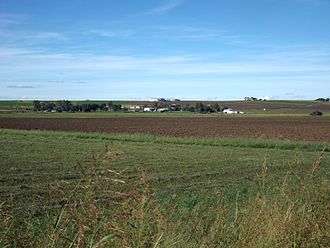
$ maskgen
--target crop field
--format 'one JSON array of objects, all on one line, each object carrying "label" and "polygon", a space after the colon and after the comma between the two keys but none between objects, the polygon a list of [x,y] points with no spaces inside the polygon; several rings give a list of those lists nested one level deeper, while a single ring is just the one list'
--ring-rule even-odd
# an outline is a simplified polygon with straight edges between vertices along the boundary
[{"label": "crop field", "polygon": [[0,128],[35,130],[71,131],[111,133],[134,134],[143,134],[161,136],[209,138],[220,137],[232,138],[239,137],[245,138],[272,139],[300,141],[309,141],[330,142],[330,117],[229,117],[210,118],[172,117],[122,117],[118,116],[115,118],[16,118],[0,118]]},{"label": "crop field", "polygon": [[[0,113],[0,247],[327,247],[330,242],[329,230],[330,162],[329,152],[330,138],[330,116],[310,116],[297,110],[301,107],[306,112],[305,103],[295,103],[295,114],[265,114],[228,116],[221,114],[192,114],[187,112],[169,113],[124,113],[106,112],[84,113]],[[260,103],[251,103],[251,111]]]},{"label": "crop field", "polygon": [[[197,134],[221,124],[212,124],[213,118],[193,119],[152,118],[132,119],[113,119],[24,119],[1,119],[1,124],[16,121],[10,128],[42,129],[45,124],[53,130],[68,130],[77,132],[0,129],[0,213],[0,246],[5,247],[192,247],[326,247],[329,243],[329,184],[330,174],[329,139],[319,139],[323,142],[300,142],[265,139],[250,139],[182,137],[181,130],[189,130],[189,136],[202,136]],[[141,120],[140,128],[145,134],[149,127],[162,127],[157,134],[170,135],[165,132],[173,125],[179,137],[164,137],[136,134],[119,134],[121,125],[132,133],[140,133],[134,125]],[[329,127],[328,119],[307,119],[300,120],[303,127],[310,125],[316,129]],[[244,126],[249,119],[228,118],[222,127],[239,125],[235,132]],[[116,134],[108,134],[104,128],[111,126]],[[252,121],[260,127],[268,120]],[[276,120],[283,124],[289,120]],[[38,120],[42,125],[37,127]]]}]

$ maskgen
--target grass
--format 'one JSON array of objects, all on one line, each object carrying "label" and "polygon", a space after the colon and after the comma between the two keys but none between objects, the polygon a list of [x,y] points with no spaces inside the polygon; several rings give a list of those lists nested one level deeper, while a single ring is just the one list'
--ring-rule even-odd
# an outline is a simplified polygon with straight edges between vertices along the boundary
[{"label": "grass", "polygon": [[150,247],[326,247],[329,242],[329,177],[329,154],[326,150],[319,156],[326,144],[263,140],[221,139],[164,138],[149,136],[30,131],[0,130],[0,159],[0,212],[0,246],[51,247]]}]

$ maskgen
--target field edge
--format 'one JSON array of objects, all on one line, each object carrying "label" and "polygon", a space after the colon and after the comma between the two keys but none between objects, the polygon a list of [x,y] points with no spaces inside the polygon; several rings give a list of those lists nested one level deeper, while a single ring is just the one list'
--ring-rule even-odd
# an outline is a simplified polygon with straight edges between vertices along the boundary
[{"label": "field edge", "polygon": [[34,130],[0,129],[0,136],[6,135],[15,136],[28,136],[51,137],[63,139],[71,139],[84,140],[88,139],[93,140],[100,140],[116,142],[152,143],[163,144],[189,145],[204,146],[217,146],[224,147],[247,148],[275,149],[282,150],[292,150],[315,151],[320,151],[324,149],[325,153],[330,151],[330,144],[325,142],[296,141],[284,140],[268,139],[238,138],[214,138],[168,137],[162,137],[150,135],[138,134],[110,134],[91,132],[54,131]]}]

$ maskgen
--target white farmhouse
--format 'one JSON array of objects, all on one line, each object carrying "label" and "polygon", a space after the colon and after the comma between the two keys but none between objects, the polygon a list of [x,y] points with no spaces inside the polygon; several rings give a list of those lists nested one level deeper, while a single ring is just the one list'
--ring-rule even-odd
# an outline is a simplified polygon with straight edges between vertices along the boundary
[{"label": "white farmhouse", "polygon": [[229,108],[228,109],[224,109],[223,112],[225,114],[236,114],[239,112],[232,110],[234,109]]},{"label": "white farmhouse", "polygon": [[156,112],[168,112],[168,108],[160,108],[156,110],[158,111]]},{"label": "white farmhouse", "polygon": [[244,114],[244,112],[238,111],[236,111],[230,108],[226,108],[228,109],[224,109],[222,112],[225,114]]},{"label": "white farmhouse", "polygon": [[145,112],[154,112],[155,110],[155,108],[151,107],[146,107],[142,110]]}]

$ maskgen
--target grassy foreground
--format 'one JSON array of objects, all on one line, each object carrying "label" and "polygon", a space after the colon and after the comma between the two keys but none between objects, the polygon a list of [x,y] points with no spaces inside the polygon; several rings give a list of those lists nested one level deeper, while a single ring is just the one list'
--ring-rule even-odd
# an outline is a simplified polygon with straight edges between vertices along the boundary
[{"label": "grassy foreground", "polygon": [[330,161],[327,144],[286,142],[265,140],[162,138],[147,136],[111,135],[56,132],[0,130],[0,247],[327,247],[329,243]]}]

